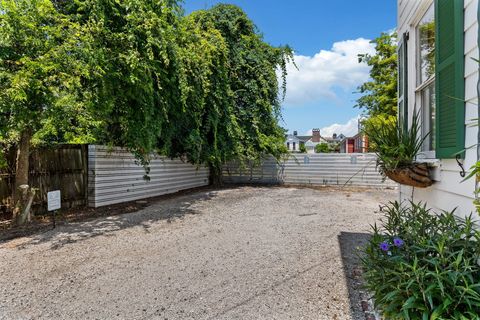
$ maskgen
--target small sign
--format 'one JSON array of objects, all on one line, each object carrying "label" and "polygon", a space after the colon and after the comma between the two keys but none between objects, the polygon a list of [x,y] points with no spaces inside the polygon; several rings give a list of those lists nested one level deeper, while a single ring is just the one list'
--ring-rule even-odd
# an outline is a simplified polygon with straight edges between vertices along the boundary
[{"label": "small sign", "polygon": [[47,193],[47,200],[48,198],[47,207],[48,211],[52,211],[57,210],[61,208],[61,195],[60,190],[56,190]]},{"label": "small sign", "polygon": [[310,160],[311,159],[307,156],[304,156],[304,164],[309,164]]}]

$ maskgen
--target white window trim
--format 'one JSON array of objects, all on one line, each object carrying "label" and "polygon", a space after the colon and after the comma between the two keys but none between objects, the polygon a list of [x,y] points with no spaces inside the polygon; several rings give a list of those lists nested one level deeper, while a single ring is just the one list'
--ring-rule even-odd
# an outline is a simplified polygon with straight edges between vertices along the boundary
[{"label": "white window trim", "polygon": [[410,28],[416,29],[417,26],[420,22],[423,17],[430,7],[432,5],[434,5],[434,0],[419,0],[423,2],[419,5],[414,17],[411,21],[410,26]]},{"label": "white window trim", "polygon": [[418,86],[415,88],[415,92],[418,93],[424,89],[435,81],[435,75],[433,75],[423,83]]},{"label": "white window trim", "polygon": [[[420,5],[416,15],[412,22],[410,26],[414,31],[414,37],[413,41],[414,45],[414,62],[415,67],[414,82],[415,87],[414,92],[414,106],[419,105],[423,113],[421,92],[424,89],[435,81],[435,74],[429,78],[419,85],[417,85],[419,77],[419,65],[420,61],[418,52],[419,44],[418,29],[418,25],[421,21],[432,5],[434,7],[434,0],[425,1]],[[432,150],[428,151],[420,151],[417,155],[416,160],[427,160],[426,162],[436,163],[439,159],[436,159],[436,150]],[[415,106],[412,114],[418,112]],[[423,126],[423,114],[421,117],[421,126]]]}]

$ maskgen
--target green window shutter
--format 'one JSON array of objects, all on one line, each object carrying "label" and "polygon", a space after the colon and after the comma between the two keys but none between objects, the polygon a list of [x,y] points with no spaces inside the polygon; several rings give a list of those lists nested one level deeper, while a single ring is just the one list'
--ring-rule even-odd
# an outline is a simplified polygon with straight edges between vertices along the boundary
[{"label": "green window shutter", "polygon": [[436,114],[436,157],[440,159],[453,158],[465,149],[465,114],[464,89],[464,0],[435,0],[435,56]]}]

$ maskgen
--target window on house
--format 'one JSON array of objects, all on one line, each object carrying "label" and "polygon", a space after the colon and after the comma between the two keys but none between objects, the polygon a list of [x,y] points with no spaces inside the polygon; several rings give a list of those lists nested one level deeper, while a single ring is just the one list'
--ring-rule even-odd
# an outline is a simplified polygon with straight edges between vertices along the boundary
[{"label": "window on house", "polygon": [[417,86],[416,93],[420,103],[419,115],[422,128],[421,129],[422,135],[427,137],[422,147],[422,151],[429,152],[435,150],[435,23],[434,6],[432,4],[422,18],[417,26],[417,44],[416,48],[417,56]]},{"label": "window on house", "polygon": [[287,142],[287,149],[290,150],[290,144],[291,143]]},{"label": "window on house", "polygon": [[297,150],[296,149],[296,142],[293,142],[293,151]]},{"label": "window on house", "polygon": [[422,136],[428,136],[424,144],[423,149],[425,151],[430,151],[435,150],[435,93],[435,86],[434,82],[430,82],[421,92],[422,118]]}]

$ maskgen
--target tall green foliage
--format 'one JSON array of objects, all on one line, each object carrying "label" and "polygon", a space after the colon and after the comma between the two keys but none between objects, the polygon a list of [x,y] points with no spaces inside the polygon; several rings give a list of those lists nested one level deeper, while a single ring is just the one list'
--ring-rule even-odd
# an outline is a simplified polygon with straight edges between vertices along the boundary
[{"label": "tall green foliage", "polygon": [[84,82],[91,77],[91,69],[89,65],[89,52],[91,52],[92,34],[71,16],[59,11],[50,0],[0,0],[0,145],[2,153],[0,164],[5,165],[4,151],[12,145],[16,145],[17,149],[13,198],[15,206],[13,213],[16,223],[24,223],[30,218],[29,210],[34,194],[28,187],[29,179],[29,159],[30,147],[33,143],[41,141],[47,143],[61,141],[76,142],[90,142],[94,140],[93,133],[101,121],[93,116],[90,96],[87,91],[82,90]]},{"label": "tall green foliage", "polygon": [[89,18],[91,25],[99,27],[96,39],[104,74],[97,89],[97,103],[104,104],[103,109],[111,109],[101,141],[127,147],[148,163],[148,154],[153,151],[172,157],[183,157],[192,163],[208,165],[218,182],[222,164],[231,159],[248,160],[257,159],[264,154],[271,154],[278,157],[286,151],[283,144],[284,132],[278,125],[280,114],[279,87],[276,70],[282,70],[284,87],[286,64],[293,54],[288,47],[275,48],[265,43],[253,23],[240,8],[230,5],[220,5],[182,17],[178,6],[172,1],[162,1],[154,3],[137,0],[118,2],[91,0]]},{"label": "tall green foliage", "polygon": [[478,242],[480,235],[477,224],[471,215],[464,218],[457,217],[453,211],[436,213],[426,208],[426,204],[413,202],[403,205],[397,202],[392,202],[383,207],[384,218],[380,227],[374,226],[372,236],[364,250],[362,258],[366,287],[372,294],[377,308],[386,319],[438,319],[480,319],[480,292],[478,280],[480,273],[479,259],[480,249]]},{"label": "tall green foliage", "polygon": [[[226,40],[228,48],[230,65],[229,72],[230,87],[234,95],[234,113],[241,129],[241,155],[249,159],[255,159],[259,153],[266,153],[278,156],[284,152],[284,130],[277,125],[280,115],[280,102],[279,91],[285,92],[286,65],[292,58],[292,50],[287,47],[273,47],[264,42],[256,27],[241,9],[232,5],[218,5],[210,10],[211,18],[217,28]],[[277,69],[280,69],[282,78],[281,89],[277,81]]]},{"label": "tall green foliage", "polygon": [[0,142],[5,146],[18,140],[22,132],[29,131],[33,135],[32,142],[53,142],[61,140],[76,143],[93,141],[92,131],[98,123],[90,114],[89,104],[84,101],[88,99],[81,90],[83,81],[90,77],[87,55],[91,41],[91,34],[79,23],[72,20],[70,16],[59,13],[50,0],[24,0],[20,1],[2,0],[0,4],[0,115]]},{"label": "tall green foliage", "polygon": [[[175,0],[146,1],[142,0],[0,0],[0,145],[14,145],[25,151],[21,161],[16,160],[28,171],[28,152],[31,143],[92,142],[123,146],[134,152],[144,165],[148,166],[148,155],[157,152],[172,157],[181,157],[198,165],[207,164],[218,181],[222,164],[231,159],[243,161],[258,159],[267,153],[277,157],[286,152],[283,142],[284,130],[279,126],[281,91],[285,92],[286,65],[292,57],[292,51],[287,47],[273,47],[266,43],[253,23],[241,9],[232,5],[221,5],[183,17],[181,8]],[[28,183],[28,176],[23,169],[22,184]],[[280,86],[277,76],[278,69],[282,75]]]},{"label": "tall green foliage", "polygon": [[[221,165],[227,161],[233,159],[244,161],[258,160],[261,156],[268,154],[279,157],[286,152],[284,144],[284,131],[278,124],[280,113],[280,89],[285,90],[286,65],[292,57],[292,51],[287,47],[273,47],[265,43],[253,23],[241,9],[232,5],[217,5],[211,9],[194,13],[182,19],[181,28],[182,37],[179,53],[181,100],[182,104],[170,110],[168,118],[178,124],[174,127],[169,126],[158,142],[162,152],[170,156],[186,155],[189,160],[198,164],[203,163],[208,164],[217,182],[221,173]],[[280,69],[283,80],[280,87],[277,76],[277,69]]]},{"label": "tall green foliage", "polygon": [[359,93],[363,95],[357,101],[357,107],[362,109],[366,118],[363,122],[364,126],[376,128],[387,125],[391,126],[395,125],[397,114],[397,55],[396,34],[382,33],[379,37],[374,40],[375,46],[375,55],[365,54],[359,56],[359,63],[366,63],[370,68],[370,80],[362,84],[359,88]]},{"label": "tall green foliage", "polygon": [[178,48],[177,42],[179,25],[178,7],[171,1],[149,1],[133,0],[121,1],[99,0],[88,0],[74,11],[80,13],[80,19],[90,26],[90,31],[94,36],[95,52],[93,56],[102,75],[94,79],[86,86],[93,91],[94,103],[100,110],[104,110],[104,128],[97,136],[97,141],[126,147],[138,155],[140,159],[145,160],[148,153],[156,149],[158,138],[163,134],[162,129],[168,120],[168,111],[180,102],[181,96],[178,86],[179,70],[177,54]]},{"label": "tall green foliage", "polygon": [[178,103],[172,104],[167,113],[168,122],[164,123],[162,136],[157,140],[160,153],[173,157],[185,157],[191,162],[197,164],[206,164],[213,168],[220,168],[223,162],[232,157],[236,152],[239,134],[236,118],[232,116],[233,102],[228,76],[228,50],[224,38],[209,19],[206,11],[200,11],[183,18],[179,25],[180,38],[178,44],[177,56],[178,60],[178,80],[179,96]]}]

